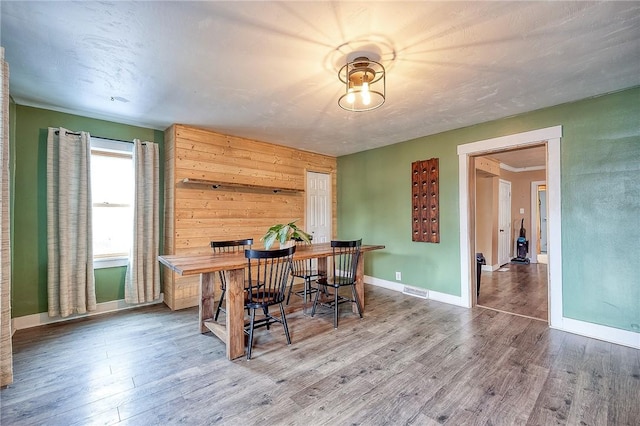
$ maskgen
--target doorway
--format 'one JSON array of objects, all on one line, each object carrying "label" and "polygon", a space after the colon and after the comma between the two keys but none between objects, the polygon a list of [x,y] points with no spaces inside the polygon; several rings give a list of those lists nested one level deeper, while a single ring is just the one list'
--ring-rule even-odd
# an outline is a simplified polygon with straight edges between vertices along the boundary
[{"label": "doorway", "polygon": [[562,266],[560,189],[560,145],[562,133],[562,125],[548,128],[479,141],[458,146],[459,167],[460,245],[461,273],[461,304],[471,307],[477,304],[476,294],[477,282],[475,275],[476,268],[475,249],[475,222],[471,219],[475,217],[474,189],[475,185],[474,156],[478,156],[506,150],[546,144],[548,223],[548,255],[549,262],[547,270],[548,282],[548,317],[550,327],[561,327],[563,318],[562,311]]},{"label": "doorway", "polygon": [[[480,277],[482,282],[477,298],[477,305],[481,307],[544,321],[548,321],[548,282],[546,265],[536,265],[535,250],[531,250],[532,243],[540,240],[540,230],[534,221],[529,221],[530,207],[537,217],[540,210],[537,202],[532,208],[530,198],[533,190],[538,199],[538,186],[533,186],[531,182],[546,178],[546,147],[542,144],[537,146],[493,152],[474,159],[480,164],[476,166],[475,203],[476,252],[490,251],[484,255],[489,265],[484,267]],[[491,241],[485,238],[486,230],[497,222],[497,229],[493,229],[494,241],[497,240],[497,256],[493,256]],[[493,181],[499,185],[498,197],[492,199],[491,192],[486,189]],[[492,175],[482,168],[484,164],[492,164]],[[481,213],[492,210],[494,217]]]}]

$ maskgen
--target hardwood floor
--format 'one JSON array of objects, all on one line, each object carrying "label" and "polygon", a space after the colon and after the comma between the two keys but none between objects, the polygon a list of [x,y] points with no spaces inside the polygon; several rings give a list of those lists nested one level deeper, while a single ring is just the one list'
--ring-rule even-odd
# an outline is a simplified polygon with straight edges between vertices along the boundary
[{"label": "hardwood floor", "polygon": [[363,320],[343,307],[338,331],[333,329],[331,311],[324,308],[313,319],[299,310],[288,315],[292,344],[287,347],[281,326],[258,330],[252,360],[226,361],[223,344],[210,334],[199,334],[196,309],[172,312],[163,304],[20,331],[13,336],[15,384],[0,391],[1,425],[85,425],[89,424],[166,425],[178,424],[201,425],[217,424],[306,425],[344,424],[487,425],[640,425],[640,351],[550,329],[544,322],[479,308],[467,309],[417,298],[384,289],[366,286],[366,312]]},{"label": "hardwood floor", "polygon": [[501,311],[539,319],[548,322],[548,289],[547,264],[536,263],[527,265],[521,264],[508,264],[498,270],[491,272],[483,271],[481,277],[480,295],[478,299],[478,305]]}]

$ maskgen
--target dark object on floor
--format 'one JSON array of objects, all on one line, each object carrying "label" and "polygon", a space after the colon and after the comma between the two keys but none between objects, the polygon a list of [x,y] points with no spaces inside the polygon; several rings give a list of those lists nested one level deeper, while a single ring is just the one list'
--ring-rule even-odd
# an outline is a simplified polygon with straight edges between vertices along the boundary
[{"label": "dark object on floor", "polygon": [[486,260],[483,254],[484,253],[476,253],[477,273],[477,297],[479,297],[480,290],[481,274],[482,265],[486,265]]},{"label": "dark object on floor", "polygon": [[526,264],[530,264],[530,259],[526,257],[528,252],[528,241],[526,238],[526,230],[524,227],[524,218],[521,219],[521,225],[518,238],[516,244],[517,257],[513,258],[510,263]]}]

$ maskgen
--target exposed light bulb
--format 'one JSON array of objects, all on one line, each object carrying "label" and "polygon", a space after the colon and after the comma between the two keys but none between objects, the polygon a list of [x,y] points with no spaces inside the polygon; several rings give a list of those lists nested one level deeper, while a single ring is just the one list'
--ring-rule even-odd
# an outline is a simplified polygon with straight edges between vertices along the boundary
[{"label": "exposed light bulb", "polygon": [[369,90],[369,83],[366,81],[364,81],[362,85],[362,90],[363,94],[366,93],[368,94]]},{"label": "exposed light bulb", "polygon": [[352,88],[350,88],[346,97],[346,101],[349,103],[353,103],[355,100],[355,95]]},{"label": "exposed light bulb", "polygon": [[362,103],[365,105],[369,105],[371,100],[370,95],[368,91],[363,91],[362,96]]}]

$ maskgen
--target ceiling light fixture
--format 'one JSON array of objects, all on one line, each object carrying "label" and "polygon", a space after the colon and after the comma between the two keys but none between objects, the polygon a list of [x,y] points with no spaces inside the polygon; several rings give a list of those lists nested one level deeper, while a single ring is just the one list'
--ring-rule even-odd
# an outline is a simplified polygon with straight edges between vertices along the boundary
[{"label": "ceiling light fixture", "polygon": [[340,81],[345,85],[345,93],[339,98],[338,102],[339,106],[345,110],[359,112],[372,110],[378,108],[385,102],[386,80],[386,72],[383,65],[364,56],[360,56],[343,66],[338,73]]}]

